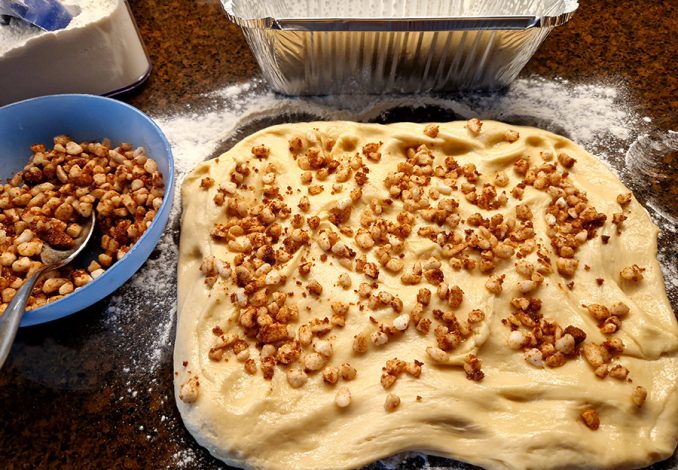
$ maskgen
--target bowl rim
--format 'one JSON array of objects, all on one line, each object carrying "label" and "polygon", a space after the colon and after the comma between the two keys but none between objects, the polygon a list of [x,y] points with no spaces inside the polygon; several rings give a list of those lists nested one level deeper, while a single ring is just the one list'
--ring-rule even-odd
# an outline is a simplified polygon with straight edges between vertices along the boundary
[{"label": "bowl rim", "polygon": [[[174,159],[170,143],[162,130],[152,118],[137,108],[120,100],[104,96],[88,94],[54,94],[30,98],[5,105],[0,107],[0,113],[8,112],[13,108],[41,101],[47,102],[62,99],[80,101],[99,101],[121,107],[141,117],[160,138],[161,143],[167,157],[168,167],[168,175],[163,175],[165,179],[165,193],[162,203],[150,225],[144,233],[130,249],[123,258],[113,263],[103,274],[82,287],[83,291],[91,286],[100,285],[123,268],[125,260],[139,251],[154,227],[160,223],[160,215],[169,212],[172,204],[175,176],[175,170]],[[32,326],[53,321],[73,314],[101,300],[114,292],[132,277],[138,270],[131,273],[120,285],[107,295],[77,310],[55,315],[48,315],[44,318],[39,318],[45,313],[44,309],[61,307],[69,301],[69,297],[77,291],[67,295],[56,301],[46,304],[35,309],[26,311],[20,325],[22,327]],[[154,244],[154,248],[162,236],[168,220],[166,220],[157,240]],[[142,262],[142,266],[147,261],[148,257]]]}]

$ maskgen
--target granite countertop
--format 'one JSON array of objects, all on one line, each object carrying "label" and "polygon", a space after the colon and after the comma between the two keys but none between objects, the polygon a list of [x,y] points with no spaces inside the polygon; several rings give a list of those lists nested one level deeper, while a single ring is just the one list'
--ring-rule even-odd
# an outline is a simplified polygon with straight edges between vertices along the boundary
[{"label": "granite countertop", "polygon": [[[143,332],[154,328],[168,312],[153,311],[153,299],[145,299],[144,307],[132,313],[115,311],[115,298],[109,298],[82,312],[52,323],[20,330],[12,353],[0,375],[0,465],[4,468],[219,468],[219,464],[195,443],[183,427],[174,404],[171,354],[173,331],[151,345]],[[658,130],[678,129],[678,67],[674,52],[678,49],[678,4],[673,1],[640,2],[632,0],[609,1],[584,1],[569,24],[554,31],[520,75],[537,74],[548,78],[561,77],[573,83],[596,82],[621,83],[629,91],[638,116],[648,116]],[[148,113],[183,109],[188,103],[199,109],[203,93],[258,76],[260,71],[239,29],[227,21],[217,0],[170,0],[162,2],[151,0],[128,0],[155,68],[145,85],[120,98]],[[673,179],[666,192],[670,211],[677,215],[676,154],[668,154],[664,162]],[[136,355],[147,349],[156,356],[153,367],[141,367]],[[676,456],[672,460],[655,465],[655,469],[677,468]],[[171,291],[155,293],[159,296],[176,295]]]}]

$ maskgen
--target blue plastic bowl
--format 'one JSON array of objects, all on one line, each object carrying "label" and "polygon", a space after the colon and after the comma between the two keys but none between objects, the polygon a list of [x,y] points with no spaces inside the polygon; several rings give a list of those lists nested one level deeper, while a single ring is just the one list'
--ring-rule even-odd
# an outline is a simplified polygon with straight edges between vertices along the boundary
[{"label": "blue plastic bowl", "polygon": [[166,190],[163,202],[152,224],[127,254],[104,272],[101,276],[64,298],[25,313],[20,326],[30,326],[54,320],[75,313],[109,295],[130,278],[143,264],[154,249],[168,221],[173,197],[174,177],[174,166],[170,145],[160,128],[147,116],[135,108],[117,100],[93,95],[65,94],[40,97],[11,104],[0,108],[0,178],[4,181],[23,168],[32,154],[31,145],[41,143],[51,148],[55,136],[65,133],[77,141],[100,141],[107,137],[116,145],[126,141],[135,147],[144,146],[147,154],[156,161],[164,179]]}]

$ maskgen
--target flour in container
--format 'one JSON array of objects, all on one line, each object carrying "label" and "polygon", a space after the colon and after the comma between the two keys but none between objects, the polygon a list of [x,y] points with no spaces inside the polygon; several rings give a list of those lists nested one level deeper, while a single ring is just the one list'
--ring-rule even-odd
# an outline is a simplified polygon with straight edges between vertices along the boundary
[{"label": "flour in container", "polygon": [[[73,16],[71,21],[64,31],[80,28],[111,14],[115,6],[120,2],[117,0],[83,0],[76,2],[67,1],[61,3]],[[58,37],[56,32],[50,33],[28,23],[15,18],[10,18],[8,25],[0,25],[0,57],[12,50],[23,46],[31,39],[41,36],[53,34],[55,38]]]},{"label": "flour in container", "polygon": [[[53,32],[48,32],[12,18],[8,25],[0,25],[0,106],[23,99],[54,93],[79,93],[108,94],[128,87],[143,80],[150,70],[150,65],[130,12],[125,0],[85,0],[77,2],[67,2],[63,4],[74,16],[70,24],[64,29]],[[49,74],[42,73],[46,63],[50,64]],[[36,74],[40,74],[40,79],[36,79]]]}]

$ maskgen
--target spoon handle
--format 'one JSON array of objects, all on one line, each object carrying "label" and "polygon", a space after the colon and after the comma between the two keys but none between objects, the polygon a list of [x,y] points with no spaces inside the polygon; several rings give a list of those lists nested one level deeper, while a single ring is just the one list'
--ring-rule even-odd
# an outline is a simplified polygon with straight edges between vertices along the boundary
[{"label": "spoon handle", "polygon": [[19,289],[0,318],[0,367],[1,369],[10,351],[20,324],[22,318],[25,312],[25,308],[30,295],[35,284],[43,273],[43,270],[39,270],[29,277]]}]

